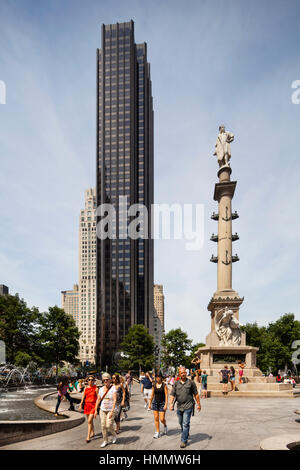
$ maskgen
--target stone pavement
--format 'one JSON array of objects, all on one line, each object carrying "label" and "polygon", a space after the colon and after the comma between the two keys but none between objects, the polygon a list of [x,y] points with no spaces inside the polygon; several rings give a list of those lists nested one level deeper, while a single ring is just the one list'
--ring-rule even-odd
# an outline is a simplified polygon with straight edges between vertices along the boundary
[{"label": "stone pavement", "polygon": [[[214,397],[216,398],[201,399],[202,410],[199,414],[195,409],[195,416],[191,418],[190,440],[186,450],[259,450],[259,444],[263,439],[281,434],[300,434],[300,419],[294,412],[300,408],[300,398],[291,399],[279,398],[246,398]],[[180,430],[177,419],[176,412],[167,411],[166,417],[169,430],[168,435],[153,440],[153,435],[155,431],[153,413],[144,409],[144,402],[138,384],[134,384],[131,402],[131,409],[128,414],[129,418],[121,423],[121,431],[116,444],[110,444],[103,449],[99,448],[102,441],[100,433],[100,424],[98,416],[95,425],[96,435],[88,445],[85,441],[87,430],[87,422],[70,430],[1,447],[1,450],[91,450],[106,451],[121,450],[180,450]],[[60,410],[67,409],[70,403],[62,402]]]}]

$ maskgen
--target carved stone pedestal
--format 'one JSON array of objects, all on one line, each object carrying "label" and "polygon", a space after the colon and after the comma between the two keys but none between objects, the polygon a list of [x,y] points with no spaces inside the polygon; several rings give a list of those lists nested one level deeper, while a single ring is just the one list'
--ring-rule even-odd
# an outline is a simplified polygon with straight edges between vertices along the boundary
[{"label": "carved stone pedestal", "polygon": [[234,367],[236,371],[236,380],[238,379],[239,361],[244,362],[245,363],[244,372],[245,377],[257,377],[262,376],[261,371],[256,366],[256,353],[259,348],[244,345],[231,347],[221,346],[208,346],[206,343],[206,346],[199,349],[197,353],[201,359],[201,369],[206,371],[209,376],[218,376],[218,372],[223,369],[225,365]]}]

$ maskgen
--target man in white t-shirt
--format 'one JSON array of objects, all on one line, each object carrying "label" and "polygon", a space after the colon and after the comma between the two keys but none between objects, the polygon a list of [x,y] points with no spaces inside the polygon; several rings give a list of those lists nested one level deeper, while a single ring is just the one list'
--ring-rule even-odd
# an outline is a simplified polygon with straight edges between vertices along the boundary
[{"label": "man in white t-shirt", "polygon": [[97,414],[97,409],[100,402],[100,418],[103,437],[104,440],[100,447],[105,447],[109,443],[108,439],[108,435],[109,431],[112,434],[113,438],[111,442],[114,444],[117,440],[116,435],[114,428],[114,412],[117,398],[116,394],[116,390],[115,386],[111,385],[111,376],[107,373],[102,374],[102,379],[105,385],[99,389],[98,397],[95,408],[95,413],[94,417],[96,418]]}]

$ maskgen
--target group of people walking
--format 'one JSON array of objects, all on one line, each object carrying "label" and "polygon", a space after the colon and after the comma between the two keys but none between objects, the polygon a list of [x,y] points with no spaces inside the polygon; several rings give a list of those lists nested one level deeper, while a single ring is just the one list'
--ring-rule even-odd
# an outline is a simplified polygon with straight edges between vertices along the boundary
[{"label": "group of people walking", "polygon": [[124,379],[120,374],[116,373],[111,377],[109,373],[103,373],[102,378],[103,386],[99,387],[96,385],[95,376],[89,375],[86,381],[81,380],[85,387],[78,390],[73,381],[69,383],[68,379],[63,379],[58,386],[58,394],[55,415],[58,416],[58,409],[60,404],[63,399],[67,399],[70,403],[69,411],[75,411],[73,399],[70,395],[71,392],[83,392],[78,411],[83,411],[87,417],[88,431],[86,441],[88,444],[95,435],[94,426],[94,419],[96,419],[98,414],[100,415],[101,428],[103,437],[103,441],[100,447],[104,447],[109,443],[108,438],[109,432],[112,436],[112,444],[116,443],[117,436],[120,432],[121,413],[125,414],[123,419],[128,418],[127,412],[130,408],[130,393],[132,381],[132,377],[129,370],[129,372]]},{"label": "group of people walking", "polygon": [[[193,414],[196,400],[198,412],[201,410],[200,399],[195,382],[187,378],[187,371],[185,367],[179,367],[178,380],[173,380],[172,387],[170,394],[170,402],[169,407],[170,411],[174,411],[174,405],[177,401],[177,415],[181,431],[181,442],[180,447],[185,449],[189,436],[191,415]],[[145,407],[148,411],[152,410],[154,415],[155,431],[154,438],[156,439],[163,435],[168,435],[168,429],[166,419],[166,413],[168,406],[169,391],[167,385],[164,381],[161,373],[155,374],[155,378],[151,378],[150,373],[146,373],[144,378],[141,381],[141,391],[144,395]],[[160,422],[164,426],[163,432],[160,432]]]},{"label": "group of people walking", "polygon": [[[101,447],[109,445],[109,433],[112,437],[110,443],[115,444],[120,431],[121,414],[125,414],[123,419],[127,419],[127,412],[130,408],[131,389],[133,380],[130,370],[124,379],[118,372],[112,375],[106,373],[102,373],[102,387],[97,386],[94,375],[89,375],[86,381],[83,381],[84,387],[78,411],[83,411],[87,418],[88,427],[86,440],[88,444],[95,435],[94,421],[99,413],[103,440]],[[193,380],[188,379],[186,367],[180,367],[176,381],[171,386],[171,392],[163,376],[160,372],[153,375],[147,372],[140,381],[142,393],[145,401],[144,405],[148,412],[153,410],[155,431],[154,435],[155,439],[168,434],[166,415],[167,410],[174,411],[175,401],[177,405],[177,415],[181,431],[181,448],[186,447],[189,436],[190,420],[194,410],[196,400],[198,412],[201,408],[200,399],[196,385]],[[55,412],[57,416],[59,405],[64,398],[70,401],[70,410],[75,411],[73,399],[70,394],[78,391],[77,384],[66,379],[61,381],[58,386],[58,394]],[[162,424],[163,431],[159,432]]]},{"label": "group of people walking", "polygon": [[117,439],[117,435],[120,431],[121,413],[124,412],[124,418],[127,419],[127,412],[130,407],[130,391],[128,382],[119,374],[115,373],[112,377],[107,372],[102,375],[103,386],[99,388],[95,384],[95,380],[93,376],[89,376],[89,384],[84,390],[83,396],[79,406],[79,411],[84,407],[84,413],[88,418],[88,434],[85,442],[89,443],[91,438],[95,436],[94,429],[93,420],[97,418],[99,412],[103,439],[101,447],[105,447],[109,442],[108,438],[109,432],[112,436],[112,444],[116,443]]}]

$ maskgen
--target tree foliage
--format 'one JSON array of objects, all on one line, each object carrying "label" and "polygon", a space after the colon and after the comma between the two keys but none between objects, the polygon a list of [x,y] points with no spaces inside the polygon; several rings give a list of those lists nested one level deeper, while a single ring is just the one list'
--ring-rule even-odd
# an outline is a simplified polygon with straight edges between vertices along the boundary
[{"label": "tree foliage", "polygon": [[41,329],[39,333],[40,342],[42,346],[44,359],[46,357],[48,362],[53,363],[58,367],[58,364],[63,361],[66,361],[72,364],[76,364],[78,362],[76,358],[79,348],[79,340],[80,334],[77,328],[74,320],[70,315],[66,314],[64,310],[56,306],[52,307],[49,307],[49,311],[43,314],[40,319]]},{"label": "tree foliage", "polygon": [[266,327],[259,327],[257,323],[249,324],[249,323],[241,327],[246,333],[246,341],[247,345],[259,347],[257,355],[257,365],[262,371],[266,373],[271,370],[274,374],[280,369],[284,369],[286,365],[291,370],[293,366],[292,359],[292,355],[293,351],[291,347],[293,342],[300,339],[300,322],[296,320],[293,313],[283,314],[277,321],[271,323]]},{"label": "tree foliage", "polygon": [[131,327],[123,341],[120,345],[120,351],[125,356],[119,360],[118,365],[122,370],[130,369],[137,370],[141,368],[147,370],[151,370],[154,362],[154,342],[153,338],[149,333],[147,329],[143,325],[139,324]]},{"label": "tree foliage", "polygon": [[162,360],[166,368],[167,367],[171,366],[176,368],[181,365],[185,366],[189,366],[190,362],[190,357],[186,354],[191,351],[192,345],[192,340],[189,339],[187,333],[181,330],[180,328],[170,330],[167,334],[163,336],[162,343],[163,352],[162,353]]},{"label": "tree foliage", "polygon": [[6,362],[11,363],[15,363],[17,354],[23,353],[23,363],[24,361],[24,354],[26,354],[28,359],[38,361],[42,360],[40,359],[36,346],[35,337],[37,332],[39,312],[36,308],[29,308],[23,299],[20,299],[17,293],[15,296],[9,295],[0,296],[0,339],[5,342],[6,350]]},{"label": "tree foliage", "polygon": [[48,312],[44,313],[40,313],[36,307],[29,308],[23,299],[18,296],[5,295],[0,297],[0,339],[5,342],[6,350],[6,362],[14,364],[18,366],[25,366],[33,361],[39,365],[46,364],[51,365],[52,363],[57,364],[62,361],[75,362],[79,347],[78,341],[80,334],[72,317],[68,315],[61,309],[57,307],[50,307]]}]

